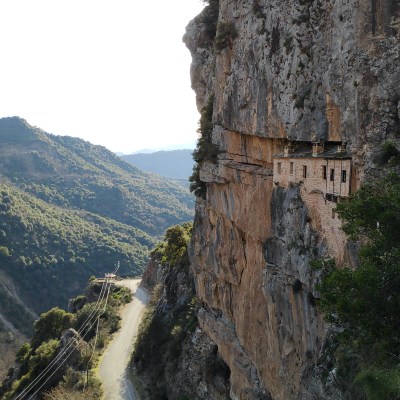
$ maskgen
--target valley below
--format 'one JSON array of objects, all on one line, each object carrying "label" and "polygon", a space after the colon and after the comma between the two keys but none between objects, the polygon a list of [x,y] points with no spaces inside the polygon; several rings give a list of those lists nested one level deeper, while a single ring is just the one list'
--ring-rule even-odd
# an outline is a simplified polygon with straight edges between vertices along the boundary
[{"label": "valley below", "polygon": [[194,197],[190,194],[187,184],[142,171],[130,165],[105,148],[93,145],[80,139],[49,134],[18,117],[0,118],[0,372],[0,377],[5,377],[15,365],[13,354],[33,333],[32,325],[40,314],[56,306],[67,309],[69,300],[82,292],[91,276],[99,276],[114,269],[118,261],[121,267],[119,273],[125,277],[140,277],[146,265],[150,250],[161,237],[167,226],[193,219]]}]

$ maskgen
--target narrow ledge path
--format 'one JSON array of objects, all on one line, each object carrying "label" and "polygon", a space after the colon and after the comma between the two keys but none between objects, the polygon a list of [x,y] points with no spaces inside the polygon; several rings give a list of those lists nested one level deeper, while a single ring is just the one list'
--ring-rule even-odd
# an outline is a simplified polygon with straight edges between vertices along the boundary
[{"label": "narrow ledge path", "polygon": [[100,364],[99,373],[103,385],[104,393],[104,400],[140,400],[132,383],[129,379],[127,369],[130,358],[135,337],[148,300],[148,295],[145,290],[138,287],[140,283],[140,279],[118,281],[116,284],[127,287],[133,292],[133,301],[125,305],[121,313],[121,328],[114,336],[112,340],[108,345]]}]

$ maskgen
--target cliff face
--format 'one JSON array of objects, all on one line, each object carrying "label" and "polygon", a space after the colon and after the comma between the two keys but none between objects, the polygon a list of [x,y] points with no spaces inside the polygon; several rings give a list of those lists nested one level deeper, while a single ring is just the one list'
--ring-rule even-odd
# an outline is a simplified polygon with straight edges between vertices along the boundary
[{"label": "cliff face", "polygon": [[142,385],[141,397],[150,400],[168,399],[175,400],[187,399],[200,400],[229,400],[229,368],[217,354],[218,348],[198,326],[196,316],[195,294],[192,275],[187,261],[171,265],[162,265],[159,258],[153,255],[143,276],[141,286],[152,291],[152,298],[144,320],[135,349],[131,365]]},{"label": "cliff face", "polygon": [[[319,257],[334,257],[339,264],[355,262],[351,246],[347,244],[332,210],[334,206],[324,196],[322,204],[311,200],[312,194],[300,184],[281,187],[275,178],[273,155],[281,153],[290,140],[296,146],[313,142],[346,143],[352,166],[350,180],[352,190],[357,190],[365,176],[379,173],[381,143],[386,140],[397,141],[400,130],[400,69],[398,65],[400,50],[398,35],[400,4],[394,0],[369,1],[349,0],[242,0],[210,0],[210,5],[188,25],[184,40],[192,55],[191,77],[199,111],[213,95],[213,141],[221,151],[216,162],[203,162],[200,175],[207,187],[205,199],[198,199],[190,255],[197,295],[206,304],[199,312],[200,326],[218,347],[218,351],[231,370],[231,399],[282,399],[330,398],[321,385],[316,366],[328,330],[315,306],[317,273],[309,266],[310,261]],[[214,46],[223,36],[224,46]],[[331,222],[325,215],[332,211]]]}]

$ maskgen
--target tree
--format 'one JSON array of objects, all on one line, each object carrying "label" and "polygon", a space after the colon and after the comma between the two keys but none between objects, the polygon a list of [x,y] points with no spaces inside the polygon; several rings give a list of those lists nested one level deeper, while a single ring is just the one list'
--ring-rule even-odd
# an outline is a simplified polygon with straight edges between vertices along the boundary
[{"label": "tree", "polygon": [[189,177],[190,185],[190,191],[195,193],[198,196],[205,197],[206,189],[206,184],[200,180],[200,171],[202,164],[206,161],[216,162],[218,154],[220,153],[218,146],[212,142],[213,123],[212,120],[214,96],[210,96],[206,105],[201,109],[201,117],[199,123],[198,133],[200,134],[200,138],[198,139],[196,148],[193,153],[193,158],[196,163],[193,169],[193,174]]},{"label": "tree", "polygon": [[0,255],[7,257],[11,256],[10,255],[9,249],[5,246],[0,246]]},{"label": "tree", "polygon": [[51,340],[41,343],[29,360],[30,368],[34,375],[38,375],[41,371],[45,369],[55,357],[57,355],[57,351],[59,344],[59,340],[51,339]]},{"label": "tree", "polygon": [[[400,358],[400,194],[400,176],[391,174],[382,180],[369,182],[348,201],[338,204],[337,211],[343,222],[343,229],[351,239],[360,241],[360,266],[355,269],[334,269],[326,274],[319,287],[320,295],[319,305],[325,314],[327,320],[334,323],[343,330],[338,337],[339,346],[336,352],[342,372],[343,379],[360,386],[367,399],[393,400],[400,399],[399,371],[398,366]],[[351,356],[352,368],[349,368],[349,353]]]},{"label": "tree", "polygon": [[34,334],[31,343],[33,349],[37,348],[41,343],[53,339],[59,339],[63,331],[73,326],[73,322],[74,316],[71,314],[57,307],[55,307],[47,312],[42,314],[38,320],[34,324]]},{"label": "tree", "polygon": [[165,234],[164,241],[157,246],[153,252],[153,254],[158,255],[159,258],[162,264],[167,264],[171,266],[177,265],[183,262],[188,261],[187,256],[187,250],[189,242],[191,237],[193,224],[190,222],[168,228]]},{"label": "tree", "polygon": [[31,351],[31,347],[29,343],[24,343],[18,350],[16,354],[16,361],[20,364],[22,364],[27,358],[30,355]]}]

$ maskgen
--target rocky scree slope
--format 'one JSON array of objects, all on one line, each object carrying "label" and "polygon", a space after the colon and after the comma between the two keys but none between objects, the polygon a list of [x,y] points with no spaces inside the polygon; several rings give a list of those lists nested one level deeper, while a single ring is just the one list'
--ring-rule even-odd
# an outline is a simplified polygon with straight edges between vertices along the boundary
[{"label": "rocky scree slope", "polygon": [[398,23],[400,7],[397,1],[321,0],[245,0],[240,2],[229,0],[209,0],[205,10],[188,25],[184,40],[192,55],[191,77],[199,111],[212,101],[212,143],[220,149],[217,159],[200,163],[199,179],[205,184],[205,196],[197,198],[195,223],[189,252],[197,295],[204,305],[199,312],[200,327],[218,347],[218,352],[230,368],[231,399],[255,399],[268,398],[276,400],[340,398],[322,381],[317,364],[322,359],[327,327],[315,306],[317,274],[309,266],[314,258],[336,257],[343,262],[354,262],[351,246],[344,244],[335,255],[330,252],[331,244],[320,223],[321,216],[311,212],[305,204],[299,186],[280,188],[273,183],[273,154],[281,153],[290,140],[295,144],[316,142],[346,143],[352,162],[352,187],[357,190],[366,176],[380,175],[382,142],[390,140],[399,145],[400,123],[400,51]]}]

